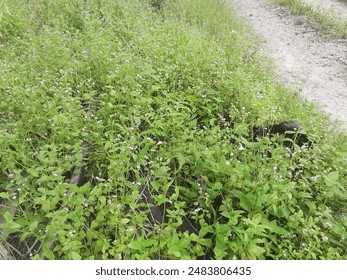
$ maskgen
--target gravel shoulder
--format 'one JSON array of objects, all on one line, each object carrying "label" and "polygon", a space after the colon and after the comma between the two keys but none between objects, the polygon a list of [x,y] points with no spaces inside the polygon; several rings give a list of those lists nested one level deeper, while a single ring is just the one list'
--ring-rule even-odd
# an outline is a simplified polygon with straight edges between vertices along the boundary
[{"label": "gravel shoulder", "polygon": [[347,40],[335,40],[319,33],[308,25],[304,17],[292,15],[283,8],[275,5],[265,0],[231,0],[232,6],[236,15],[252,27],[256,34],[259,34],[264,40],[260,47],[262,54],[272,59],[277,67],[276,75],[278,79],[285,82],[289,87],[296,91],[300,91],[303,97],[319,106],[331,116],[331,119],[339,122],[342,129],[347,131]]}]

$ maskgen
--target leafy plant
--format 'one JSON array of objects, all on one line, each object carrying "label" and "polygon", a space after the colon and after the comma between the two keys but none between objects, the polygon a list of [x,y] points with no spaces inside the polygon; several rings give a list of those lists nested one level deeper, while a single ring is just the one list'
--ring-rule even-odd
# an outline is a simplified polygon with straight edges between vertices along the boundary
[{"label": "leafy plant", "polygon": [[[304,104],[281,85],[270,82],[271,70],[243,35],[246,28],[237,23],[222,1],[165,1],[159,10],[152,10],[151,1],[45,1],[25,2],[18,0],[7,3],[8,13],[24,24],[30,11],[32,19],[20,28],[20,36],[10,28],[1,47],[0,122],[0,209],[2,245],[9,253],[1,258],[32,259],[345,259],[346,215],[344,206],[346,199],[346,136],[326,129],[326,117],[309,104]],[[295,146],[292,150],[283,146],[283,137],[276,135],[252,139],[253,126],[269,125],[284,119],[300,119],[315,144],[312,148]]]}]

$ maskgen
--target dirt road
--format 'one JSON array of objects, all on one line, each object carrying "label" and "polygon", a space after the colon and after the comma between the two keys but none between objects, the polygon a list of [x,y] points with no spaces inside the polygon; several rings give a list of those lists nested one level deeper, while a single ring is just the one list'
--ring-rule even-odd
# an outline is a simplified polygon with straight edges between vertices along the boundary
[{"label": "dirt road", "polygon": [[236,14],[253,28],[255,32],[265,39],[260,48],[264,55],[271,58],[275,63],[277,67],[277,74],[279,79],[284,81],[287,85],[295,90],[300,91],[303,97],[312,102],[317,104],[321,107],[330,115],[332,119],[341,122],[340,127],[347,132],[347,40],[335,40],[326,35],[320,34],[309,25],[304,17],[292,15],[283,8],[275,5],[269,0],[231,0],[231,4]]}]

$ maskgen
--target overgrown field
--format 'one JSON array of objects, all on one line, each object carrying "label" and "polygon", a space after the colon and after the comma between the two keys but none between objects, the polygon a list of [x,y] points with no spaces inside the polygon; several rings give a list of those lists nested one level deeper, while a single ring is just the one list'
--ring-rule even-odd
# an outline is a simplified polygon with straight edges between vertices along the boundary
[{"label": "overgrown field", "polygon": [[[165,1],[113,0],[86,1],[48,0],[9,0],[1,2],[0,17],[0,219],[1,236],[0,258],[33,259],[345,259],[347,223],[346,213],[347,159],[346,135],[336,133],[327,127],[327,118],[315,108],[281,86],[272,81],[270,68],[251,45],[247,29],[236,22],[222,1],[206,0]],[[254,138],[255,126],[270,126],[285,120],[298,120],[314,145],[285,147],[282,134]]]}]

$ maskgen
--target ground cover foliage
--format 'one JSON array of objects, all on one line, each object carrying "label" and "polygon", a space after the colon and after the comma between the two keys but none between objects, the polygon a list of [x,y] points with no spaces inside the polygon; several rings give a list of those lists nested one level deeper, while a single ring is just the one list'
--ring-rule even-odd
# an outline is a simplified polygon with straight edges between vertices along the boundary
[{"label": "ground cover foliage", "polygon": [[[248,42],[247,29],[236,22],[223,2],[209,0],[165,1],[110,0],[88,1],[17,1],[2,1],[0,24],[0,209],[2,258],[35,259],[346,259],[346,212],[347,158],[346,135],[336,133],[326,127],[326,118],[313,107],[271,80],[271,71]],[[281,136],[263,136],[254,141],[252,134],[253,126],[264,126],[287,119],[299,119],[314,144],[311,148],[295,146],[291,149],[283,146]],[[165,214],[160,221],[153,218],[156,211]]]}]

